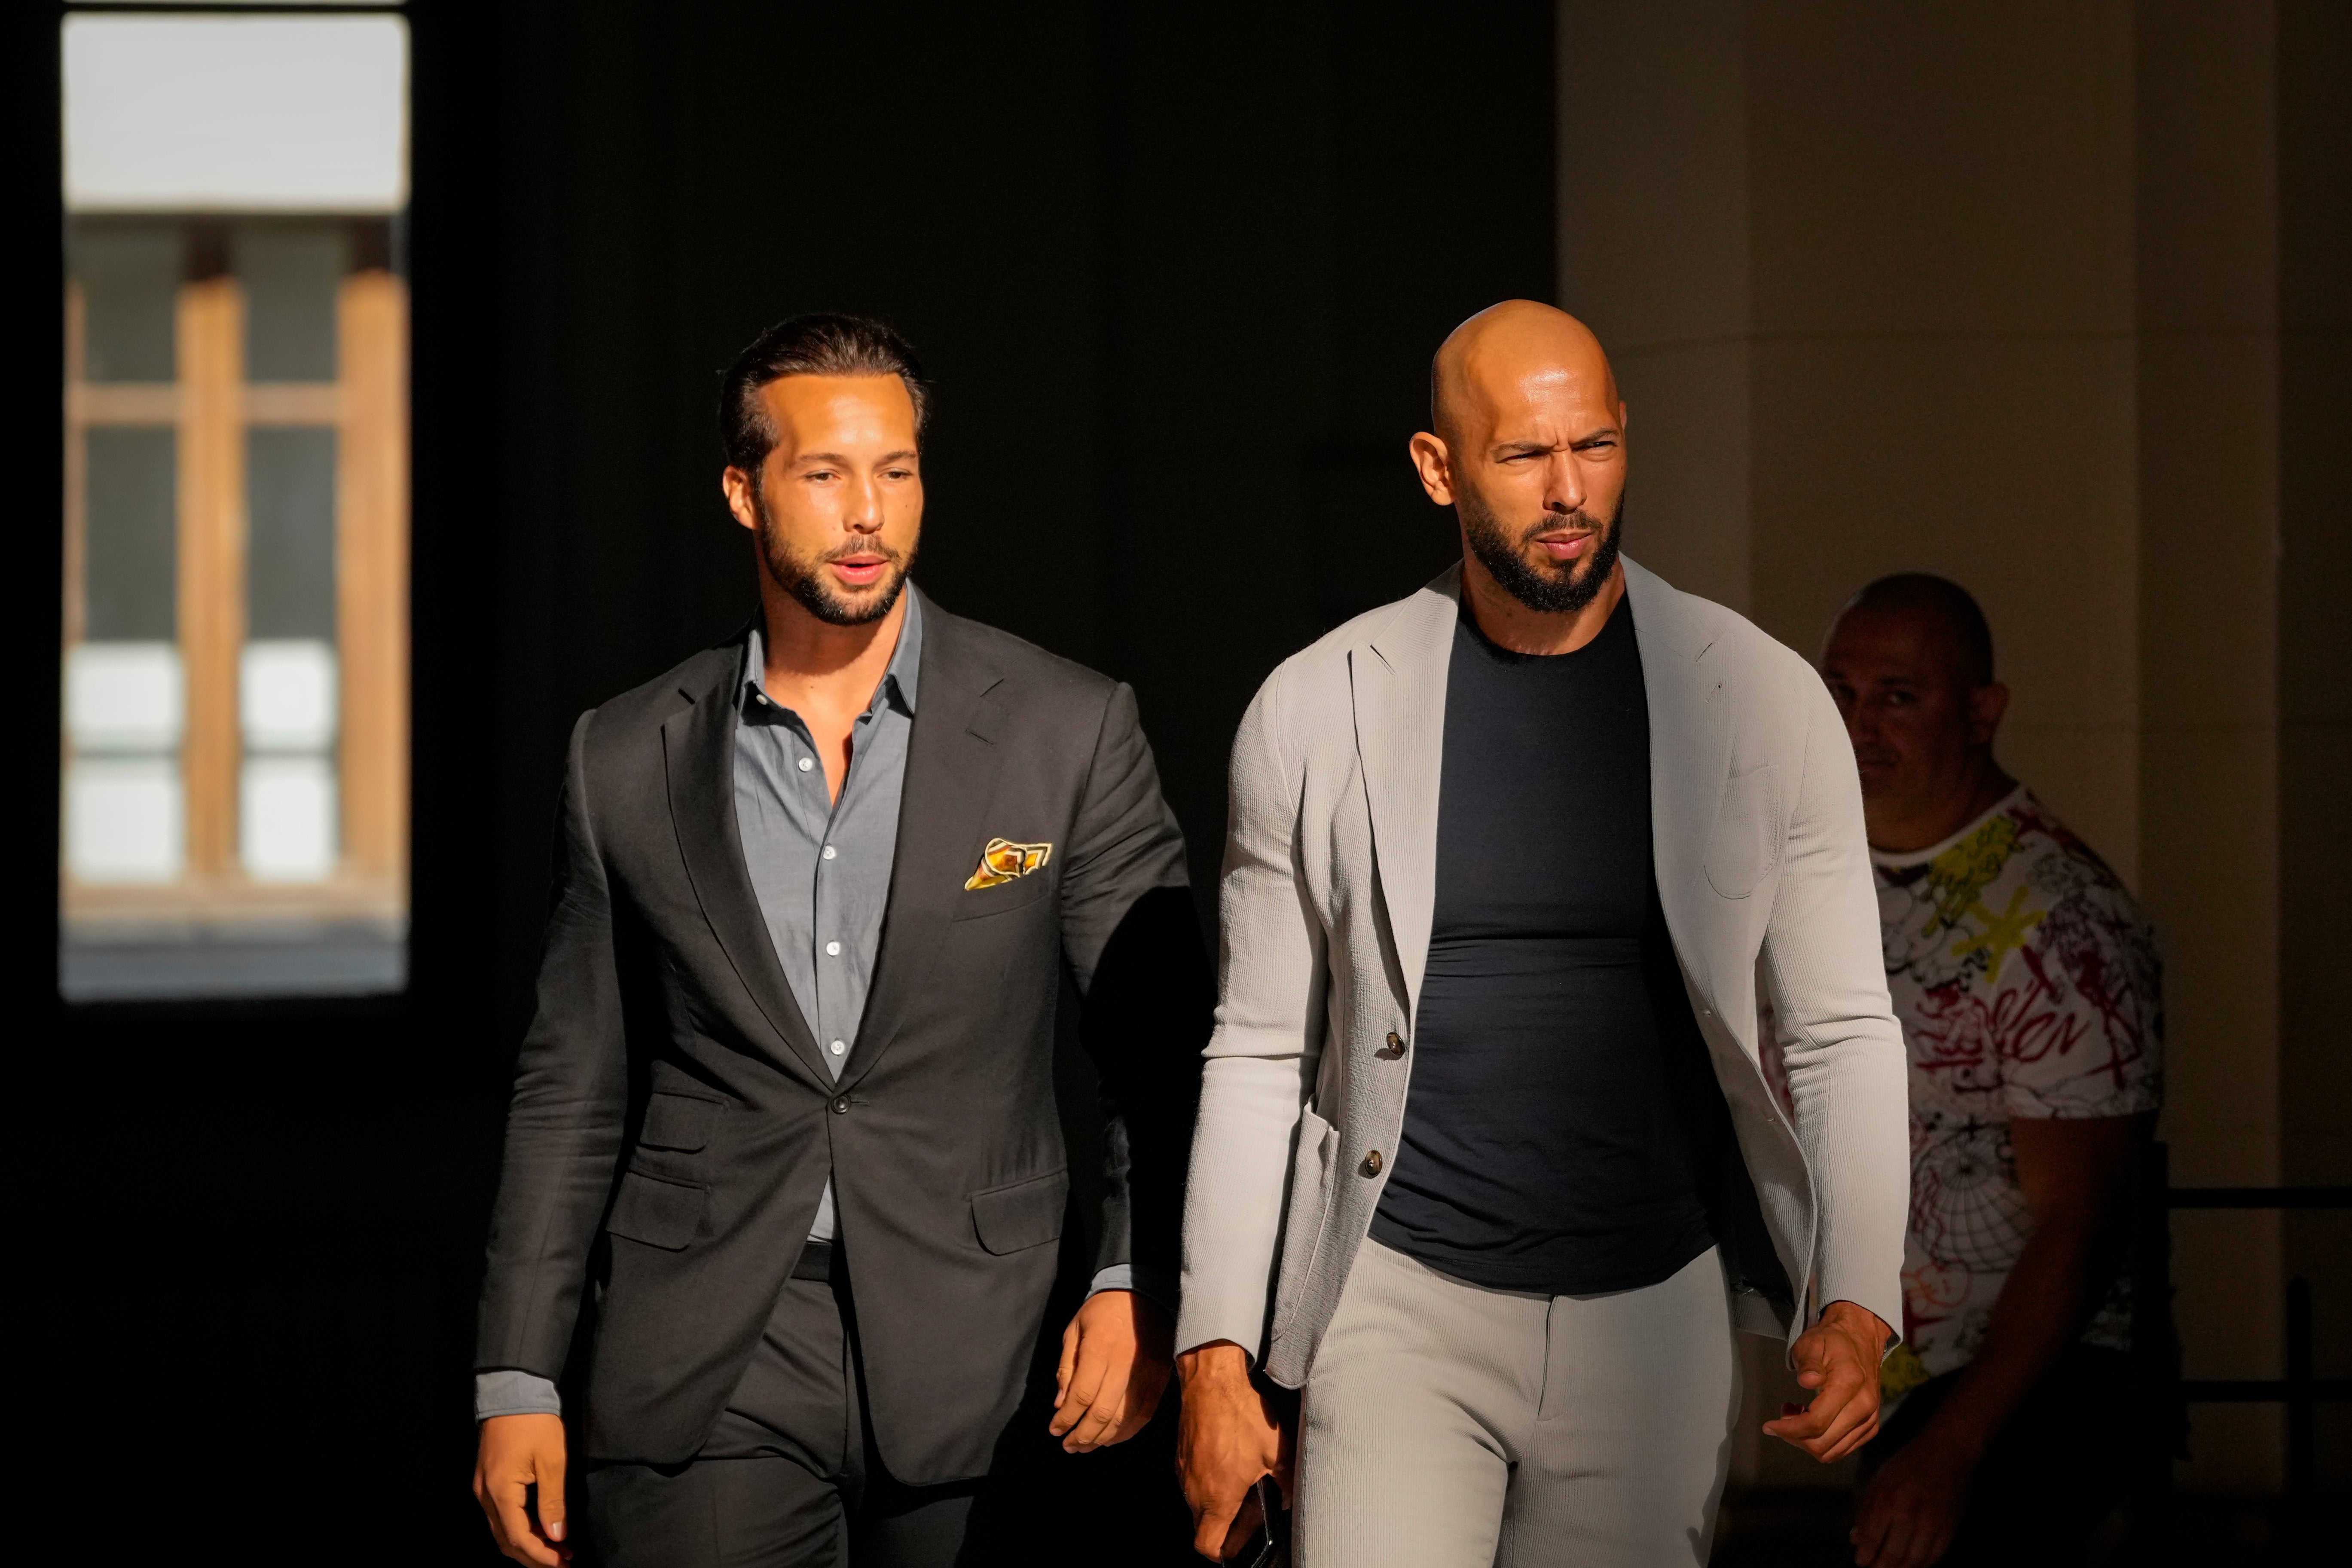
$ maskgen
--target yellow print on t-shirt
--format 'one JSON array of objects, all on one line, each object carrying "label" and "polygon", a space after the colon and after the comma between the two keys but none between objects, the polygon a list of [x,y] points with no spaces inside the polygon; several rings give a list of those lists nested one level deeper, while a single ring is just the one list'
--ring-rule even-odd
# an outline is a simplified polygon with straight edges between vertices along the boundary
[{"label": "yellow print on t-shirt", "polygon": [[1978,909],[1979,894],[2001,873],[2019,840],[2018,825],[2004,813],[1992,816],[1977,831],[1936,858],[1929,868],[1927,879],[1937,908],[1937,919],[1939,929],[1957,929],[1972,909]]}]

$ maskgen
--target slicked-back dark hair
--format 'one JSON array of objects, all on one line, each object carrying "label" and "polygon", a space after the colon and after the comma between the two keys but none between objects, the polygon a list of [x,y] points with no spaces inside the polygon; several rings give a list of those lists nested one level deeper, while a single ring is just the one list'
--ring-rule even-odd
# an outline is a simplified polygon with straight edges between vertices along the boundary
[{"label": "slicked-back dark hair", "polygon": [[1965,588],[1941,576],[1922,573],[1904,573],[1883,577],[1870,584],[1854,595],[1840,616],[1862,609],[1906,614],[1923,614],[1941,620],[1953,640],[1962,673],[1973,688],[1990,685],[1995,678],[1994,648],[1989,623],[1977,601]]},{"label": "slicked-back dark hair", "polygon": [[919,442],[928,422],[929,391],[911,346],[893,328],[878,321],[842,313],[816,312],[795,316],[768,328],[738,354],[723,374],[719,404],[719,432],[728,464],[751,476],[755,485],[761,467],[778,437],[756,394],[768,384],[793,374],[843,376],[898,375],[905,384],[913,405]]}]

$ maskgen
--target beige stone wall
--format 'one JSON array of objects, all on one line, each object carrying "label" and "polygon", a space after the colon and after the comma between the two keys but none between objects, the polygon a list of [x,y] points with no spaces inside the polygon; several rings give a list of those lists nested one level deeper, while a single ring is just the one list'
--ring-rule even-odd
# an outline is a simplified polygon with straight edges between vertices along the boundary
[{"label": "beige stone wall", "polygon": [[[2352,442],[2352,8],[2336,0],[2289,0],[2278,12],[2279,452],[2278,649],[2281,1082],[2284,1176],[2293,1183],[2346,1182],[2352,1163],[2352,1041],[2342,992],[2352,969],[2352,923],[2339,910],[2352,875],[2352,510],[2343,470]],[[2286,1220],[2285,1268],[2313,1280],[2321,1375],[2352,1376],[2352,1215],[2300,1214]],[[2352,1492],[2352,1406],[2323,1411],[2319,1425],[2320,1484],[2338,1499]]]},{"label": "beige stone wall", "polygon": [[[1611,344],[1631,409],[1628,550],[1676,582],[1738,607],[1809,655],[1843,597],[1884,572],[1928,569],[1966,584],[1986,605],[2013,700],[2001,756],[2116,867],[2157,919],[2169,959],[2170,1098],[2164,1126],[2180,1183],[2269,1184],[2287,1177],[2285,1117],[2306,1128],[2293,1179],[2347,1181],[2343,1024],[2315,1003],[2301,1011],[2300,1058],[2281,1053],[2282,952],[2340,924],[2319,903],[2344,877],[2343,612],[2294,611],[2324,593],[2282,587],[2282,398],[2323,404],[2335,293],[2312,285],[2303,381],[2282,380],[2280,156],[2319,162],[2281,138],[2279,27],[2273,8],[2091,1],[1923,6],[1710,0],[1641,8],[1565,0],[1560,10],[1560,299]],[[2284,1260],[2275,1218],[2240,1214],[2180,1217],[2177,1277],[2191,1376],[2276,1376]],[[2282,1425],[2274,1410],[2200,1408],[2187,1487],[2267,1491],[2280,1481]],[[2302,563],[2342,574],[2343,506],[2326,514],[2315,471]],[[1829,1479],[1751,1433],[1739,1437],[1742,1476],[1769,1485]],[[1749,1415],[1759,1420],[1785,1391],[1759,1359]],[[2302,829],[2283,840],[2282,788]]]},{"label": "beige stone wall", "polygon": [[[2138,62],[2138,411],[2144,566],[2138,648],[2143,675],[2141,791],[2145,832],[2143,898],[2167,936],[2168,1050],[2166,1131],[2179,1184],[2271,1184],[2282,1180],[2279,994],[2276,38],[2270,6],[2246,5],[2231,27],[2215,29],[2197,5],[2166,0],[2143,6]],[[2178,1319],[2190,1375],[2274,1377],[2282,1367],[2282,1220],[2274,1214],[2182,1214],[2174,1224]],[[2269,1407],[2195,1410],[2195,1471],[2233,1486],[2275,1480],[2283,1424]]]}]

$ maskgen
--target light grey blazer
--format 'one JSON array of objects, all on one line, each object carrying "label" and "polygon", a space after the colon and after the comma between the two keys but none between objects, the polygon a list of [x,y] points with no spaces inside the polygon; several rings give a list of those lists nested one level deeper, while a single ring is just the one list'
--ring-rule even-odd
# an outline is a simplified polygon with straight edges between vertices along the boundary
[{"label": "light grey blazer", "polygon": [[[1276,668],[1244,716],[1231,758],[1231,821],[1222,879],[1222,993],[1201,1101],[1185,1217],[1179,1349],[1223,1339],[1244,1345],[1278,1384],[1304,1382],[1392,1167],[1412,1065],[1413,1029],[1431,931],[1444,702],[1460,588],[1458,565],[1413,595],[1352,619]],[[1624,568],[1648,693],[1654,869],[1667,923],[1773,1247],[1794,1292],[1794,1310],[1749,1293],[1737,1306],[1741,1327],[1793,1340],[1822,1302],[1850,1299],[1900,1328],[1899,1280],[1909,1181],[1905,1050],[1888,1000],[1855,765],[1840,714],[1811,666],[1726,607],[1684,594],[1627,559]],[[1795,1110],[1791,1119],[1766,1083],[1757,1043],[1759,986],[1772,1002]]]}]

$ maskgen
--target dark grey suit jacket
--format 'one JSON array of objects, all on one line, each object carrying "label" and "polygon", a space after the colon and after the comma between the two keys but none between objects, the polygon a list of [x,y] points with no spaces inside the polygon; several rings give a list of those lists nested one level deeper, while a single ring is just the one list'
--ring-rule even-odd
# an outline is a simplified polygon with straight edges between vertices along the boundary
[{"label": "dark grey suit jacket", "polygon": [[[877,1445],[892,1476],[917,1486],[983,1474],[1043,1332],[1071,1189],[1051,1073],[1055,1015],[1065,965],[1084,1001],[1079,1031],[1104,1083],[1107,1197],[1097,1268],[1124,1262],[1175,1278],[1183,1176],[1212,989],[1187,892],[1182,847],[1127,687],[924,601],[926,632],[887,916],[866,1016],[837,1084],[824,1068],[764,929],[738,838],[730,772],[740,637],[583,715],[572,738],[537,1014],[520,1057],[478,1321],[477,1369],[518,1368],[565,1383],[583,1458],[673,1464],[695,1454],[735,1387],[833,1174]],[[966,890],[990,839],[1054,846],[1045,866],[1008,884]]]}]

